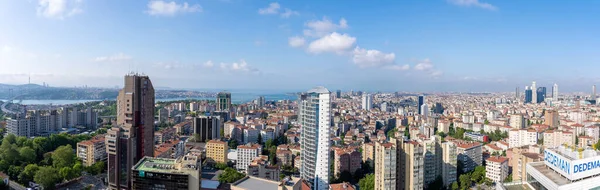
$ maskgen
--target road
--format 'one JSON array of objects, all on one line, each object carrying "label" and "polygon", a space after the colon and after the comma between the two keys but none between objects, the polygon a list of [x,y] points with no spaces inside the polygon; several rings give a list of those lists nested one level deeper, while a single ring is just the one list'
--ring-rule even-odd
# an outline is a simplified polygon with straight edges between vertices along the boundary
[{"label": "road", "polygon": [[2,113],[3,112],[13,114],[17,113],[6,108],[6,107],[10,101],[11,103],[12,101],[13,100],[17,97],[13,97],[15,98],[12,98],[4,102],[1,106]]},{"label": "road", "polygon": [[16,182],[12,181],[9,181],[9,183],[10,189],[15,190],[27,190],[27,188],[21,185]]}]

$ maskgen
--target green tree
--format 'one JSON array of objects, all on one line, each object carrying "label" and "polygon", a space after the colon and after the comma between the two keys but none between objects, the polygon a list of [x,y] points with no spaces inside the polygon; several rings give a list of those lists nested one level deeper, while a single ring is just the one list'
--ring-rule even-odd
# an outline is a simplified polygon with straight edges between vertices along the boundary
[{"label": "green tree", "polygon": [[452,183],[451,188],[453,190],[458,190],[459,189],[459,185],[456,181]]},{"label": "green tree", "polygon": [[60,169],[59,172],[60,177],[64,180],[69,180],[75,178],[77,176],[73,168],[69,167],[64,167]]},{"label": "green tree", "polygon": [[11,144],[15,144],[16,142],[16,136],[13,134],[9,134],[3,138],[3,144],[4,142],[5,141]]},{"label": "green tree", "polygon": [[471,179],[470,174],[466,173],[468,174],[464,174],[460,175],[459,180],[461,189],[467,189],[471,186],[472,182],[471,184]]},{"label": "green tree", "polygon": [[61,177],[58,170],[52,167],[40,167],[38,171],[36,173],[34,177],[34,182],[40,184],[43,188],[48,190],[55,189],[55,185],[61,181]]},{"label": "green tree", "polygon": [[61,146],[56,149],[52,154],[53,166],[57,168],[70,167],[74,164],[75,159],[75,155],[72,148],[71,149],[71,145],[64,145],[66,146]]},{"label": "green tree", "polygon": [[396,128],[393,129],[387,132],[387,137],[390,138],[394,137],[395,139],[395,133],[399,130]]},{"label": "green tree", "polygon": [[19,138],[18,136],[16,140],[16,144],[18,147],[22,147],[25,142],[27,141],[27,137],[21,136]]},{"label": "green tree", "polygon": [[33,180],[36,173],[39,169],[39,166],[35,164],[30,164],[25,167],[23,172],[18,176],[19,182],[22,184],[27,184]]},{"label": "green tree", "polygon": [[471,180],[476,183],[480,184],[484,182],[486,173],[485,167],[483,166],[477,166],[474,170],[471,175]]},{"label": "green tree", "polygon": [[36,160],[37,156],[35,150],[29,147],[22,147],[19,151],[20,159],[21,157],[22,161],[29,164],[30,163],[34,163]]},{"label": "green tree", "polygon": [[20,161],[20,157],[19,152],[13,147],[11,147],[9,148],[3,152],[2,157],[2,159],[6,160],[9,164],[14,165],[20,165],[18,164]]},{"label": "green tree", "polygon": [[410,138],[410,130],[408,126],[406,126],[404,132],[404,136],[408,138]]},{"label": "green tree", "polygon": [[374,190],[374,174],[367,174],[365,177],[359,180],[359,189],[362,190]]},{"label": "green tree", "polygon": [[237,149],[238,144],[239,145],[237,140],[235,139],[231,139],[228,143],[229,149]]},{"label": "green tree", "polygon": [[232,183],[244,177],[245,175],[239,172],[232,168],[229,167],[225,169],[225,170],[223,173],[219,174],[218,178],[219,182],[224,183]]}]

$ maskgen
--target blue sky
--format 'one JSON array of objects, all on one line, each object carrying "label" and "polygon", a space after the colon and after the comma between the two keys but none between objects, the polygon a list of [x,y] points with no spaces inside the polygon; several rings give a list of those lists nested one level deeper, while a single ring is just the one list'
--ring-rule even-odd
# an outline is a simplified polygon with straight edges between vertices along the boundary
[{"label": "blue sky", "polygon": [[302,90],[321,85],[332,89],[380,91],[513,91],[517,86],[522,89],[534,80],[541,86],[551,87],[554,82],[559,84],[561,91],[587,91],[591,85],[599,82],[600,55],[600,1],[579,1],[575,3],[556,1],[448,0],[424,1],[269,1],[217,0],[193,1],[45,0],[0,0],[0,83],[19,84],[26,83],[29,74],[35,84],[45,82],[55,86],[89,86],[112,87],[122,85],[122,76],[131,70],[149,74],[155,86],[176,88],[215,89],[267,89]]}]

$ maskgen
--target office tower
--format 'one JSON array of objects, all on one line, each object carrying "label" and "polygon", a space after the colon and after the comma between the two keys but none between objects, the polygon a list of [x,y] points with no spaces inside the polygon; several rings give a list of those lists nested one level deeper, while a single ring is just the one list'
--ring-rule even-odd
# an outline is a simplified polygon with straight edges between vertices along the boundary
[{"label": "office tower", "polygon": [[555,82],[552,89],[552,97],[554,101],[558,101],[558,86]]},{"label": "office tower", "polygon": [[339,98],[337,99],[341,98],[341,90],[337,90],[336,93],[336,98]]},{"label": "office tower", "polygon": [[427,118],[429,114],[429,109],[427,104],[422,104],[424,105],[421,105],[419,113],[424,117]]},{"label": "office tower", "polygon": [[119,92],[117,99],[117,125],[108,131],[106,137],[106,145],[108,156],[108,163],[107,168],[109,189],[131,189],[131,182],[132,174],[131,169],[139,160],[145,156],[154,157],[154,130],[155,94],[151,81],[148,76],[133,74],[124,76],[124,87]]},{"label": "office tower", "polygon": [[240,145],[237,148],[237,155],[236,168],[238,171],[242,171],[246,172],[251,162],[257,157],[261,155],[262,149],[262,145],[258,144],[250,144]]},{"label": "office tower", "polygon": [[525,128],[525,120],[523,116],[524,115],[518,114],[514,114],[510,116],[510,122],[509,120],[510,127],[512,127],[514,129],[521,129]]},{"label": "office tower", "polygon": [[536,83],[537,82],[533,81],[530,89],[531,90],[533,91],[532,96],[531,103],[538,103],[535,101],[539,100],[537,98],[537,93],[535,91],[537,90]]},{"label": "office tower", "polygon": [[216,140],[211,140],[207,142],[206,147],[206,160],[207,162],[216,163],[227,163],[228,159],[227,160],[228,147],[229,149],[227,142],[222,141],[218,139]]},{"label": "office tower", "polygon": [[439,114],[443,114],[444,110],[444,109],[442,104],[438,102],[438,103],[435,104],[435,106],[434,113]]},{"label": "office tower", "polygon": [[216,110],[219,111],[230,111],[231,107],[231,93],[229,92],[220,92],[217,94],[217,98],[216,102],[217,106]]},{"label": "office tower", "polygon": [[370,94],[363,94],[362,97],[362,109],[367,110],[367,111],[371,110],[372,106],[372,95]]},{"label": "office tower", "polygon": [[525,104],[530,103],[532,103],[533,97],[532,98],[533,94],[533,93],[531,89],[527,86],[525,88],[525,97],[524,102]]},{"label": "office tower", "polygon": [[455,143],[450,141],[446,141],[441,143],[442,153],[442,179],[443,183],[446,187],[450,185],[457,180],[458,160],[457,147]]},{"label": "office tower", "polygon": [[103,135],[99,135],[89,140],[84,141],[77,143],[77,157],[82,160],[84,166],[88,167],[99,161],[106,161],[107,157],[105,145],[105,139]]},{"label": "office tower", "polygon": [[376,142],[375,145],[375,175],[375,185],[374,190],[394,190],[398,189],[396,186],[398,176],[397,172],[397,148],[395,144],[391,143],[384,143]]},{"label": "office tower", "polygon": [[299,116],[298,121],[302,127],[301,140],[301,156],[302,166],[300,169],[301,177],[307,180],[311,187],[316,190],[323,190],[328,189],[329,172],[330,164],[330,146],[331,134],[330,130],[331,126],[331,109],[330,105],[331,97],[331,92],[323,87],[316,87],[301,95],[298,101],[299,111]]},{"label": "office tower", "polygon": [[418,95],[418,105],[417,103],[418,114],[423,114],[421,113],[422,109],[421,111],[421,106],[424,105],[425,99],[424,95],[420,95],[419,97]]},{"label": "office tower", "polygon": [[536,103],[539,103],[544,102],[546,95],[546,87],[538,87],[537,92],[536,90],[537,98]]},{"label": "office tower", "polygon": [[132,189],[167,189],[190,190],[196,190],[201,189],[201,176],[202,164],[200,156],[196,153],[189,153],[181,158],[175,159],[144,157],[132,168]]},{"label": "office tower", "polygon": [[596,99],[596,85],[593,85],[592,88],[591,100],[595,101]]},{"label": "office tower", "polygon": [[266,102],[265,101],[265,97],[263,96],[259,96],[259,98],[257,100],[257,106],[260,108],[264,107]]},{"label": "office tower", "polygon": [[515,98],[519,99],[519,94],[520,96],[519,91],[519,87],[516,87],[515,96]]},{"label": "office tower", "polygon": [[219,139],[220,137],[220,117],[208,116],[198,116],[200,117],[193,118],[193,128],[195,137],[196,137],[200,138],[195,141],[206,142],[213,139]]},{"label": "office tower", "polygon": [[553,128],[559,127],[558,126],[558,112],[555,110],[546,110],[544,114],[544,124],[545,124]]}]

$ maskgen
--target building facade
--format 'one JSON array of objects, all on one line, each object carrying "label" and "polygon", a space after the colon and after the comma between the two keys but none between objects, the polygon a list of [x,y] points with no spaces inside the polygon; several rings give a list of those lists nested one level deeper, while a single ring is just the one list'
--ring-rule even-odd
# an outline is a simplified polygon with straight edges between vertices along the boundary
[{"label": "building facade", "polygon": [[77,157],[81,159],[83,165],[88,167],[99,161],[106,161],[107,157],[105,144],[105,140],[104,136],[100,135],[88,140],[77,143]]},{"label": "building facade", "polygon": [[155,107],[154,109],[155,98],[154,89],[148,76],[136,75],[126,75],[124,88],[120,90],[117,99],[117,125],[107,132],[106,139],[106,145],[108,157],[108,189],[131,189],[131,169],[139,160],[145,156],[154,157],[154,118]]},{"label": "building facade", "polygon": [[330,161],[331,121],[331,92],[323,87],[316,87],[301,95],[298,101],[299,109],[299,122],[302,129],[301,148],[302,152],[301,154],[302,166],[300,169],[301,176],[309,182],[313,189],[322,190],[328,189],[329,184],[330,166]]},{"label": "building facade", "polygon": [[394,190],[398,189],[396,185],[398,180],[397,167],[397,149],[395,144],[391,143],[382,143],[376,142],[375,145],[375,173],[374,190]]},{"label": "building facade", "polygon": [[219,111],[230,111],[231,109],[231,93],[229,92],[220,92],[217,94],[217,98],[216,100],[217,106],[216,110]]},{"label": "building facade", "polygon": [[495,157],[491,157],[486,160],[486,177],[492,181],[498,183],[503,182],[508,175],[508,158],[499,156],[493,156]]},{"label": "building facade", "polygon": [[196,190],[201,189],[201,177],[202,163],[199,155],[189,154],[177,159],[170,159],[146,157],[142,158],[137,164],[133,166],[132,173],[132,189],[168,189],[191,190]]},{"label": "building facade", "polygon": [[226,142],[219,140],[211,140],[207,142],[206,147],[206,158],[207,162],[218,163],[227,163],[228,144]]}]

